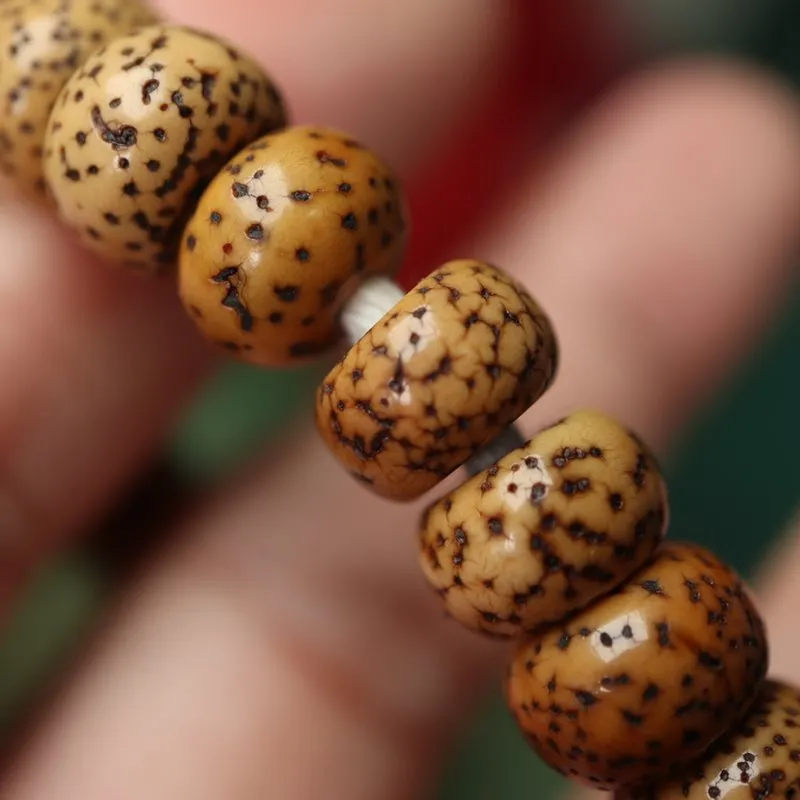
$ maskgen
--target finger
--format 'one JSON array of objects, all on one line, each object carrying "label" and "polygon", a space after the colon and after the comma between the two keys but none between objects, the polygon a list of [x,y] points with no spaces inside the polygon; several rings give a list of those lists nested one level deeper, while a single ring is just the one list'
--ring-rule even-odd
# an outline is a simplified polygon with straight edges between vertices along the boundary
[{"label": "finger", "polygon": [[800,598],[797,577],[800,571],[800,514],[789,527],[785,536],[774,549],[760,571],[757,584],[761,610],[767,620],[770,645],[770,675],[796,684],[800,679],[800,642],[798,642],[796,612]]},{"label": "finger", "polygon": [[[76,247],[50,220],[22,206],[7,192],[0,202],[0,248],[5,255],[0,287],[4,312],[0,321],[0,372],[15,379],[5,381],[0,401],[0,538],[3,570],[0,603],[19,585],[31,563],[81,529],[160,442],[167,426],[209,366],[208,350],[190,328],[166,284],[147,286],[116,273],[112,274]],[[368,2],[346,4],[346,16],[332,15],[323,0],[299,3],[297,15],[267,4],[234,0],[226,4],[164,3],[176,18],[228,33],[269,63],[271,47],[281,54],[277,68],[295,52],[303,55],[286,66],[283,84],[288,98],[298,97],[304,114],[325,116],[330,95],[311,91],[314,81],[323,80],[336,97],[337,122],[370,130],[370,119],[385,120],[384,103],[377,106],[370,79],[378,53],[392,56],[395,80],[413,80],[421,63],[428,72],[427,78],[444,97],[458,96],[462,77],[450,59],[457,58],[469,74],[492,56],[493,39],[502,25],[502,14],[487,14],[488,0],[459,0],[460,13],[443,23],[453,4],[406,4],[410,17]],[[407,169],[433,129],[455,106],[438,103],[432,94],[405,91],[392,96],[392,111],[405,121],[397,130],[374,126],[372,144],[389,158],[399,160]],[[360,31],[370,30],[369,47],[356,48],[342,38],[356,23]],[[247,23],[260,14],[282,21],[280,30],[262,38],[262,27]],[[306,49],[302,35],[314,19],[318,40]],[[336,43],[348,44],[347,57],[334,58]],[[452,40],[472,46],[468,53],[448,44]],[[416,25],[423,20],[427,28],[421,39]]]},{"label": "finger", "polygon": [[169,16],[230,38],[255,55],[286,89],[290,110],[298,122],[321,122],[343,128],[376,145],[396,164],[405,164],[436,139],[442,128],[497,79],[503,44],[508,36],[509,13],[492,0],[436,0],[407,0],[377,4],[358,0],[339,0],[334,7],[324,0],[299,0],[289,8],[277,0],[239,0],[231,5],[209,0],[160,0],[157,5]]},{"label": "finger", "polygon": [[[412,536],[417,508],[391,506],[367,495],[334,465],[313,437],[305,435],[272,456],[264,472],[233,491],[199,523],[183,548],[173,551],[138,589],[115,628],[28,749],[4,788],[8,800],[25,800],[56,794],[63,799],[148,798],[291,797],[405,798],[422,796],[454,730],[504,650],[446,624],[418,574]],[[798,118],[789,96],[760,78],[700,65],[649,74],[619,92],[598,112],[566,154],[544,194],[497,238],[517,275],[548,303],[565,344],[562,380],[537,417],[567,405],[597,404],[620,415],[660,445],[706,386],[700,376],[715,377],[741,343],[740,319],[753,323],[778,292],[800,205]],[[661,315],[649,287],[670,286],[675,315]],[[700,333],[714,344],[697,346]]]}]

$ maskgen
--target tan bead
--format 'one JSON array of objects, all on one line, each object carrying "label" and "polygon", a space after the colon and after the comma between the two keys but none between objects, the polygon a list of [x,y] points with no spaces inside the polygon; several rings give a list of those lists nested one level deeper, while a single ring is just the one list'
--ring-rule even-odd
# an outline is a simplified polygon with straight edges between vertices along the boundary
[{"label": "tan bead", "polygon": [[317,425],[327,445],[349,471],[383,497],[407,501],[423,494],[468,460],[479,449],[515,421],[550,385],[556,369],[556,340],[548,318],[530,296],[508,276],[493,266],[473,259],[450,262],[420,282],[354,346],[321,383],[317,401]]},{"label": "tan bead", "polygon": [[693,545],[670,544],[616,592],[577,612],[569,621],[522,642],[512,659],[506,686],[508,703],[527,739],[542,758],[554,768],[595,788],[616,789],[678,769],[680,764],[692,760],[729,727],[754,700],[767,669],[768,653],[763,622],[739,578],[708,551]]},{"label": "tan bead", "polygon": [[126,34],[138,27],[156,22],[156,16],[145,4],[136,0],[7,0],[0,8],[0,40],[3,44],[0,54],[0,172],[12,177],[20,191],[30,197],[45,199],[42,158],[47,122],[58,95],[65,83],[91,52],[118,36]]},{"label": "tan bead", "polygon": [[652,784],[618,792],[616,800],[744,800],[775,798],[797,798],[800,794],[800,691],[795,687],[775,681],[766,681],[749,713],[720,738],[699,760]]},{"label": "tan bead", "polygon": [[167,271],[174,263],[184,223],[193,209],[194,198],[235,152],[257,137],[284,124],[286,115],[279,94],[257,64],[225,43],[203,33],[172,26],[153,26],[121,38],[94,53],[62,90],[50,120],[45,147],[45,174],[63,219],[77,230],[89,248],[127,267],[150,272]]},{"label": "tan bead", "polygon": [[429,582],[442,597],[449,614],[469,628],[500,636],[515,636],[556,621],[616,587],[648,560],[662,539],[668,514],[665,487],[654,458],[640,440],[619,424],[600,412],[582,411],[537,434],[532,440],[431,505],[423,515],[420,533],[421,566]]},{"label": "tan bead", "polygon": [[290,364],[327,350],[340,338],[338,315],[343,304],[369,275],[393,275],[400,265],[406,242],[405,205],[396,176],[377,155],[345,134],[325,128],[300,126],[267,136],[241,151],[206,189],[184,235],[180,259],[180,294],[184,305],[207,337],[251,362],[271,366]]}]

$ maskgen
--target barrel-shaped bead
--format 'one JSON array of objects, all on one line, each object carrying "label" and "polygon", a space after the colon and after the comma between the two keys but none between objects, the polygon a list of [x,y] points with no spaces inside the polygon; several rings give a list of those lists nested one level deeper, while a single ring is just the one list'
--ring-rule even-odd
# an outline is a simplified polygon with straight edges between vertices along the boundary
[{"label": "barrel-shaped bead", "polygon": [[406,242],[405,204],[397,177],[379,156],[348,135],[325,128],[298,126],[261,138],[236,155],[204,193],[184,235],[180,257],[179,284],[183,304],[206,337],[249,361],[270,367],[300,362],[331,348],[341,337],[339,317],[343,305],[364,280],[376,275],[391,276],[399,269]]},{"label": "barrel-shaped bead", "polygon": [[696,761],[684,767],[666,779],[619,791],[616,795],[617,800],[745,800],[775,798],[791,799],[800,796],[800,689],[782,682],[769,680],[765,681],[751,709]]},{"label": "barrel-shaped bead", "polygon": [[45,177],[64,221],[77,231],[87,246],[114,262],[140,271],[157,272],[172,270],[185,223],[200,192],[234,154],[258,136],[285,125],[285,110],[279,92],[258,65],[228,43],[203,32],[175,26],[151,26],[117,39],[93,53],[64,86],[49,121],[44,154]]},{"label": "barrel-shaped bead", "polygon": [[115,38],[156,22],[156,16],[145,3],[135,0],[5,0],[0,7],[0,171],[12,177],[18,191],[24,196],[42,201],[46,196],[42,159],[47,123],[59,93],[67,81],[91,53]]},{"label": "barrel-shaped bead", "polygon": [[768,652],[763,623],[740,579],[708,551],[695,545],[668,544],[623,587],[573,615],[569,620],[521,643],[512,659],[506,685],[508,703],[526,737],[542,758],[557,770],[599,789],[616,789],[670,773],[675,776],[682,765],[694,759],[746,712],[756,697],[767,668]]},{"label": "barrel-shaped bead", "polygon": [[549,319],[533,299],[510,277],[490,264],[473,260],[451,261],[424,279],[359,340],[325,378],[318,392],[316,418],[322,437],[347,470],[383,497],[407,501],[423,494],[467,461],[479,449],[515,421],[549,387],[556,370],[556,341]]},{"label": "barrel-shaped bead", "polygon": [[559,620],[622,583],[649,559],[662,539],[668,516],[666,492],[656,461],[641,439],[604,413],[581,410],[540,432],[529,441],[427,508],[422,517],[420,529],[420,560],[428,581],[442,597],[448,613],[469,628],[500,636],[516,636]]}]

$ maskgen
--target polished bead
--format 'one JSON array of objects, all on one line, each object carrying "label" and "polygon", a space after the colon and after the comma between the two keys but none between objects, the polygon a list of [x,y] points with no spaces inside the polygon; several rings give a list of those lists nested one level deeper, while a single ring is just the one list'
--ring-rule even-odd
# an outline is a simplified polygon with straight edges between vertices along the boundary
[{"label": "polished bead", "polygon": [[511,660],[506,689],[508,703],[528,741],[546,762],[563,773],[598,789],[614,789],[673,771],[694,758],[731,726],[753,701],[768,667],[768,652],[763,623],[740,579],[707,550],[689,544],[669,544],[618,590],[576,613],[567,621],[522,642]]},{"label": "polished bead", "polygon": [[321,436],[346,469],[377,493],[390,499],[409,500],[421,495],[467,461],[479,449],[515,421],[549,387],[556,370],[556,340],[549,320],[533,299],[515,281],[494,266],[476,260],[458,260],[445,265],[420,282],[355,345],[325,378],[318,392],[316,417]]},{"label": "polished bead", "polygon": [[86,245],[109,260],[142,272],[165,272],[173,269],[184,224],[191,213],[198,194],[236,152],[263,133],[284,126],[286,113],[280,95],[258,65],[227,43],[205,33],[174,26],[152,26],[119,38],[94,53],[65,85],[51,116],[45,143],[45,174],[63,220],[77,231]]},{"label": "polished bead", "polygon": [[116,37],[127,34],[138,27],[156,22],[156,17],[146,4],[137,0],[5,0],[0,6],[0,41],[4,44],[0,50],[0,171],[12,177],[17,190],[27,197],[45,200],[45,186],[42,158],[47,122],[60,91],[70,77],[90,54]]},{"label": "polished bead", "polygon": [[448,613],[469,628],[500,636],[516,636],[562,618],[623,582],[651,556],[664,534],[668,513],[665,486],[653,456],[637,436],[603,413],[582,410],[537,434],[533,439],[429,506],[423,515],[420,530],[420,563],[429,582],[442,598]]},{"label": "polished bead", "polygon": [[364,280],[377,275],[392,275],[399,269],[406,242],[405,204],[397,177],[381,158],[348,135],[319,127],[299,126],[260,139],[235,156],[204,193],[184,235],[180,258],[179,280],[181,301],[207,338],[248,361],[267,366],[279,366],[302,362],[331,348],[341,337],[339,317],[343,305]]},{"label": "polished bead", "polygon": [[675,771],[667,778],[618,792],[616,800],[737,800],[753,800],[757,798],[795,798],[800,796],[800,691],[795,687],[778,681],[766,681],[748,713],[737,722],[696,761]]}]

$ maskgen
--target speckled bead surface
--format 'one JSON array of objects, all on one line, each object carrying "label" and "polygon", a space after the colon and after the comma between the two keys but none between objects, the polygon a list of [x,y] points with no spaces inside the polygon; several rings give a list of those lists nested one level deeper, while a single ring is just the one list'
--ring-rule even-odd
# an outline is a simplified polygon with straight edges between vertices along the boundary
[{"label": "speckled bead surface", "polygon": [[328,350],[340,337],[338,318],[341,307],[363,280],[374,275],[393,275],[400,265],[406,242],[405,205],[397,179],[383,160],[346,134],[325,128],[298,126],[262,138],[240,152],[208,187],[185,231],[181,249],[179,279],[182,302],[208,339],[255,363],[270,366],[287,365]]},{"label": "speckled bead surface", "polygon": [[322,438],[347,470],[383,497],[401,500],[417,498],[468,460],[482,446],[494,438],[540,397],[554,379],[557,357],[556,339],[548,317],[515,281],[494,266],[475,260],[452,261],[422,280],[354,346],[326,377],[318,392],[316,418]]},{"label": "speckled bead surface", "polygon": [[532,440],[428,507],[420,525],[420,552],[422,569],[431,585],[442,597],[449,614],[469,628],[500,636],[517,636],[550,622],[557,621],[623,582],[650,557],[662,539],[668,515],[665,486],[653,456],[639,438],[601,412],[581,411],[540,432]]},{"label": "speckled bead surface", "polygon": [[766,800],[770,798],[789,800],[800,796],[800,692],[796,687],[773,681],[766,681],[755,703],[747,715],[722,737],[697,761],[669,779],[617,793],[617,800],[734,800]]},{"label": "speckled bead surface", "polygon": [[115,37],[126,34],[139,27],[156,23],[156,16],[145,4],[136,0],[6,0],[0,8],[0,172],[13,177],[17,189],[29,197],[44,200],[45,192],[42,158],[47,122],[58,95],[65,83],[91,53]]},{"label": "speckled bead surface", "polygon": [[274,85],[256,64],[228,44],[200,32],[173,26],[152,26],[116,40],[94,53],[66,84],[57,101],[48,126],[44,162],[46,179],[64,220],[79,233],[86,244],[106,258],[133,269],[151,272],[167,271],[174,263],[184,224],[201,190],[235,152],[257,137],[284,124],[286,111]]},{"label": "speckled bead surface", "polygon": [[742,714],[754,699],[767,668],[768,654],[763,622],[738,577],[709,552],[694,545],[668,544],[624,586],[572,616],[568,622],[522,642],[512,660],[506,686],[508,703],[527,739],[540,756],[556,770],[596,788],[615,789],[678,769],[680,764],[693,759]]}]

